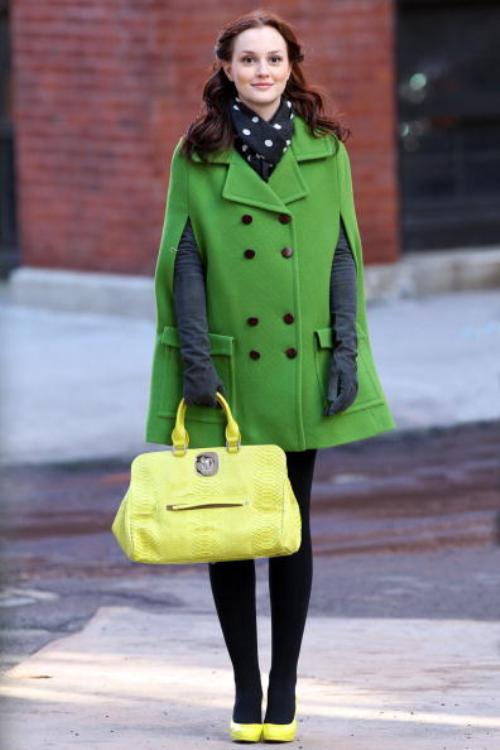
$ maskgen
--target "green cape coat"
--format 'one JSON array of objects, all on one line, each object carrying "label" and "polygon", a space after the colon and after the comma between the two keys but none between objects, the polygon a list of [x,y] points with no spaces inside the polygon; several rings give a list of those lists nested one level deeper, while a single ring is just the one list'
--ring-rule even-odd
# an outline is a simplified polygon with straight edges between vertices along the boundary
[{"label": "green cape coat", "polygon": [[[373,361],[366,316],[362,245],[356,217],[349,156],[344,144],[335,135],[312,136],[305,121],[295,114],[295,130],[291,144],[266,182],[248,165],[234,147],[211,154],[204,163],[196,153],[194,164],[181,154],[182,136],[173,151],[162,235],[155,269],[156,325],[145,440],[169,445],[182,389],[182,366],[173,300],[173,275],[177,246],[189,215],[206,273],[207,315],[211,355],[225,386],[226,397],[240,429],[242,444],[277,444],[290,451],[327,447],[364,439],[396,428]],[[338,238],[340,214],[354,253],[357,273],[358,393],[350,408],[332,416],[324,416],[332,342],[330,319],[330,284],[332,261]],[[191,448],[225,445],[226,416],[223,409],[188,405],[185,422]]]}]

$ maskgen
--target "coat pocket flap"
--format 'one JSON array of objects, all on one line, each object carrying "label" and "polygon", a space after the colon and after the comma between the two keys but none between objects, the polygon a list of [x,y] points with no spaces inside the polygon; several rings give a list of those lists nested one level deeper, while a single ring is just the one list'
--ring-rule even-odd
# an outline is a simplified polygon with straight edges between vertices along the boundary
[{"label": "coat pocket flap", "polygon": [[[210,344],[210,352],[214,355],[222,355],[233,356],[234,337],[216,333],[209,332],[208,336]],[[169,326],[165,326],[161,335],[160,336],[161,343],[174,347],[180,347],[180,339],[177,327]]]},{"label": "coat pocket flap", "polygon": [[[332,348],[333,344],[333,335],[331,327],[323,327],[325,328],[315,329],[314,333],[317,339],[318,345],[321,348]],[[367,337],[365,332],[361,328],[357,323],[356,326],[357,335],[358,339],[366,339]]]},{"label": "coat pocket flap", "polygon": [[324,328],[316,329],[315,332],[319,347],[324,348],[332,348],[333,338],[332,334],[332,330],[329,326]]}]

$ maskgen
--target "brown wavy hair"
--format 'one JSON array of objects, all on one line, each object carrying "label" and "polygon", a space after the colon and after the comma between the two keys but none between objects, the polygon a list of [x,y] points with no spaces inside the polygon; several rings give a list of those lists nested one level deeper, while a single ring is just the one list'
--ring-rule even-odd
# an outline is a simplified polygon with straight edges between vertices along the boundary
[{"label": "brown wavy hair", "polygon": [[182,145],[182,151],[190,159],[195,150],[203,160],[205,154],[232,147],[234,132],[228,107],[228,103],[237,92],[235,85],[226,75],[221,63],[232,61],[234,39],[244,30],[268,25],[276,29],[286,41],[291,72],[283,94],[291,100],[294,109],[308,124],[311,134],[315,137],[321,137],[327,134],[334,134],[343,142],[352,132],[341,125],[339,121],[328,116],[324,111],[325,90],[321,87],[309,85],[306,81],[300,64],[305,58],[293,29],[277,14],[260,8],[240,16],[226,24],[219,33],[214,48],[216,59],[212,65],[212,73],[203,87],[203,104],[200,113],[187,129]]}]

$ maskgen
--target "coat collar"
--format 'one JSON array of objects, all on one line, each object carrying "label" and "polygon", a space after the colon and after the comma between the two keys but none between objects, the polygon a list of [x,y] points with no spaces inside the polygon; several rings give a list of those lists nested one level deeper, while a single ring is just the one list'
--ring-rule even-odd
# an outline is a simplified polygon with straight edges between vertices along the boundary
[{"label": "coat collar", "polygon": [[[290,148],[284,154],[273,171],[268,182],[264,181],[256,171],[248,165],[233,146],[228,149],[210,154],[206,158],[206,164],[229,164],[221,194],[224,199],[285,213],[290,212],[286,204],[309,195],[310,191],[302,175],[299,162],[328,157],[334,153],[333,139],[327,136],[317,138],[311,135],[304,119],[295,113],[294,121],[295,129]],[[198,162],[203,161],[195,151],[193,159]]]}]

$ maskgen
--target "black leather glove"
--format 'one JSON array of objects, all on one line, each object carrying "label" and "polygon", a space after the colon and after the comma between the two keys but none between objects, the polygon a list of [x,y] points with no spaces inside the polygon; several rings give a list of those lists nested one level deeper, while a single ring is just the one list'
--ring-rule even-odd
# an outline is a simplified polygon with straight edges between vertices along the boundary
[{"label": "black leather glove", "polygon": [[221,405],[216,400],[215,392],[219,390],[225,398],[226,396],[225,390],[216,370],[211,361],[205,362],[201,361],[185,365],[184,372],[183,397],[188,405],[192,404],[209,406],[215,408],[221,408]]},{"label": "black leather glove", "polygon": [[217,390],[226,397],[224,386],[211,359],[206,312],[206,296],[204,272],[203,266],[189,218],[188,217],[176,254],[174,273],[174,304],[181,347],[181,354],[184,368],[183,373],[183,397],[187,404],[208,406],[215,408],[222,408],[215,395]]},{"label": "black leather glove", "polygon": [[330,303],[333,347],[329,373],[327,396],[327,405],[324,411],[324,416],[331,416],[348,408],[356,398],[358,387],[356,355],[357,350],[356,313],[357,294],[355,261],[341,219],[338,245],[335,252],[332,268],[330,290]]}]

